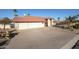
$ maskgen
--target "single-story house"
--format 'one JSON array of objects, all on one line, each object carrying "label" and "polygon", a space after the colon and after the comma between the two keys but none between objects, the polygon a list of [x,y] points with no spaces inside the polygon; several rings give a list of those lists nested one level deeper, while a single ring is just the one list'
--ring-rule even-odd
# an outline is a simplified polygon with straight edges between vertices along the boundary
[{"label": "single-story house", "polygon": [[36,28],[38,28],[47,26],[51,26],[55,23],[53,23],[53,18],[40,17],[36,16],[17,16],[13,18],[13,21],[16,29],[22,30],[23,29]]},{"label": "single-story house", "polygon": [[[5,29],[11,29],[11,28],[10,24],[6,24]],[[0,24],[0,29],[4,29],[4,25],[2,24]]]}]

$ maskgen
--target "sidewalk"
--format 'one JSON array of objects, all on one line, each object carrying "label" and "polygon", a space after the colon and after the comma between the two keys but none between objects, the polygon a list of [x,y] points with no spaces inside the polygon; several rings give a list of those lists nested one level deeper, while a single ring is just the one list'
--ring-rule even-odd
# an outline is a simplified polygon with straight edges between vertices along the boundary
[{"label": "sidewalk", "polygon": [[61,48],[62,49],[71,49],[76,43],[79,39],[79,35],[78,35],[75,37],[70,41]]}]

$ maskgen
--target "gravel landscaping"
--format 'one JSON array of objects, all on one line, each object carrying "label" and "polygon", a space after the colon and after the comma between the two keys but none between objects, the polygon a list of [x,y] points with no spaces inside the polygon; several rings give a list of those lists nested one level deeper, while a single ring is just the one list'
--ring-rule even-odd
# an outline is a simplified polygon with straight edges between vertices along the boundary
[{"label": "gravel landscaping", "polygon": [[6,36],[0,36],[0,49],[5,49],[5,48],[9,43],[14,36],[17,35],[16,31],[12,31],[9,35],[9,36],[4,37]]}]

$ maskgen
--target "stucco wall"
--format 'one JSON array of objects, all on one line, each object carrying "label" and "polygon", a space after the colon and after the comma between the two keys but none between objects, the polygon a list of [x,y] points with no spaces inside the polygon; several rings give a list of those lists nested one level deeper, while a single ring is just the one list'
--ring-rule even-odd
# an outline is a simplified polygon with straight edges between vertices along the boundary
[{"label": "stucco wall", "polygon": [[56,25],[56,21],[55,23],[53,19],[52,21],[52,25]]},{"label": "stucco wall", "polygon": [[[11,28],[10,25],[6,25],[5,27],[6,29],[10,29]],[[4,27],[4,25],[0,24],[0,28],[3,29]]]},{"label": "stucco wall", "polygon": [[48,19],[48,25],[49,27],[55,25],[56,25],[56,24],[52,18],[52,20]]},{"label": "stucco wall", "polygon": [[23,29],[36,28],[44,27],[46,25],[44,23],[40,22],[38,23],[15,23],[15,28],[20,30]]},{"label": "stucco wall", "polygon": [[51,26],[50,22],[51,23],[50,19],[48,19],[48,24],[49,28]]}]

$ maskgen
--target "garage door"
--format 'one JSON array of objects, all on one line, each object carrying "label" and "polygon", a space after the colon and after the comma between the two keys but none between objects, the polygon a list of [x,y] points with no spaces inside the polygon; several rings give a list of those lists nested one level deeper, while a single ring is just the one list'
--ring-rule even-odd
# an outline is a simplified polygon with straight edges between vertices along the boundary
[{"label": "garage door", "polygon": [[26,29],[33,28],[37,28],[44,27],[44,23],[19,23],[19,29]]}]

